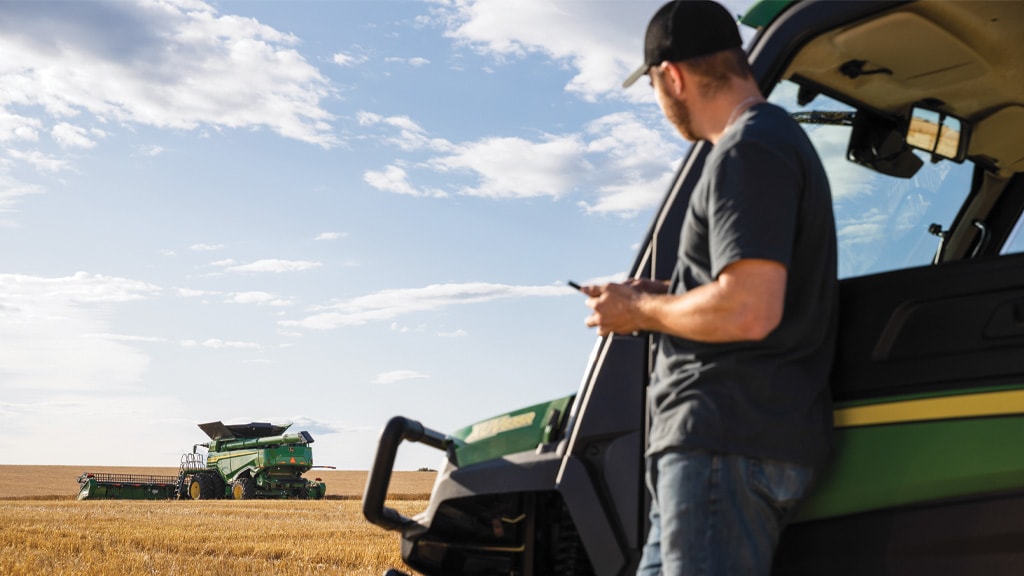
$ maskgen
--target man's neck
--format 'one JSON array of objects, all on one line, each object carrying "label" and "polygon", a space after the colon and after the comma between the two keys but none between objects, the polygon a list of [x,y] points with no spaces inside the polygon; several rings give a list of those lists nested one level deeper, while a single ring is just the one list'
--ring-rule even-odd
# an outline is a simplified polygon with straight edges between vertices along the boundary
[{"label": "man's neck", "polygon": [[707,134],[707,138],[712,144],[716,144],[745,111],[756,104],[763,102],[764,98],[756,87],[743,86],[744,89],[733,90],[721,95],[715,99],[709,119],[712,125]]}]

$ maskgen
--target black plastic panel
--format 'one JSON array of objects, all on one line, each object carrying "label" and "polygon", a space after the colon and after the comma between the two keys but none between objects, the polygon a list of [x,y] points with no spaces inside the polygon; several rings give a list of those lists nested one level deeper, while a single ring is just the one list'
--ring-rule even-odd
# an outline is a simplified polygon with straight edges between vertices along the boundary
[{"label": "black plastic panel", "polygon": [[939,575],[946,576],[1015,576],[1021,574],[1024,565],[1024,493],[990,495],[973,501],[962,501],[922,508],[912,508],[851,516],[846,518],[797,524],[784,532],[776,558],[772,576],[826,575],[831,576]]},{"label": "black plastic panel", "polygon": [[903,393],[1018,383],[1024,383],[1024,254],[950,263],[846,280],[841,284],[840,307],[840,332],[836,362],[833,372],[833,395],[838,400],[869,398]]}]

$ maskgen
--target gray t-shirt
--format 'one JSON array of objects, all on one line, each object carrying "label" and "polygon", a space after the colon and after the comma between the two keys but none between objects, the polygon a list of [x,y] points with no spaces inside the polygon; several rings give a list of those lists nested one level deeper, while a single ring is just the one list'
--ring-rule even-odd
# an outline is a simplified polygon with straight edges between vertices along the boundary
[{"label": "gray t-shirt", "polygon": [[712,149],[691,198],[682,229],[678,261],[668,290],[677,295],[715,280],[726,266],[743,258],[777,260],[787,267],[785,306],[781,324],[761,342],[703,343],[663,334],[660,338],[649,394],[653,416],[648,455],[671,449],[692,449],[751,456],[819,466],[827,460],[831,441],[832,419],[828,377],[833,359],[837,319],[836,241],[830,190],[824,169],[806,134],[784,109],[764,102],[745,111]]}]

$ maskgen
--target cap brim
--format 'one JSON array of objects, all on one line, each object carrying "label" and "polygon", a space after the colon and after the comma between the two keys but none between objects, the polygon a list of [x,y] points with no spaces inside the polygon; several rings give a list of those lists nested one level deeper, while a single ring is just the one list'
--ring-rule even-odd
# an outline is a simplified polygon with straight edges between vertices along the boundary
[{"label": "cap brim", "polygon": [[637,69],[623,82],[622,87],[627,88],[633,84],[641,77],[648,73],[651,66],[645,63]]}]

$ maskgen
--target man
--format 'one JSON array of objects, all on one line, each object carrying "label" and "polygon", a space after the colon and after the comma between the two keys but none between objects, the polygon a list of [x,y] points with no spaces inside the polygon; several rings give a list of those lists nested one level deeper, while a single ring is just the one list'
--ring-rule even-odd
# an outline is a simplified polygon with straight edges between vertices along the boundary
[{"label": "man", "polygon": [[735,21],[723,7],[709,0],[687,0],[668,3],[653,16],[646,33],[644,64],[623,84],[627,86],[647,74],[663,112],[687,141],[706,140],[713,144],[685,215],[676,267],[669,282],[635,279],[622,284],[584,287],[592,313],[585,321],[602,335],[650,331],[661,333],[649,391],[651,419],[647,456],[647,483],[652,497],[651,528],[637,573],[646,576],[769,574],[779,534],[827,460],[831,437],[831,403],[827,381],[833,357],[837,315],[836,244],[830,192],[821,162],[803,130],[781,109],[765,102],[747,63]]}]

